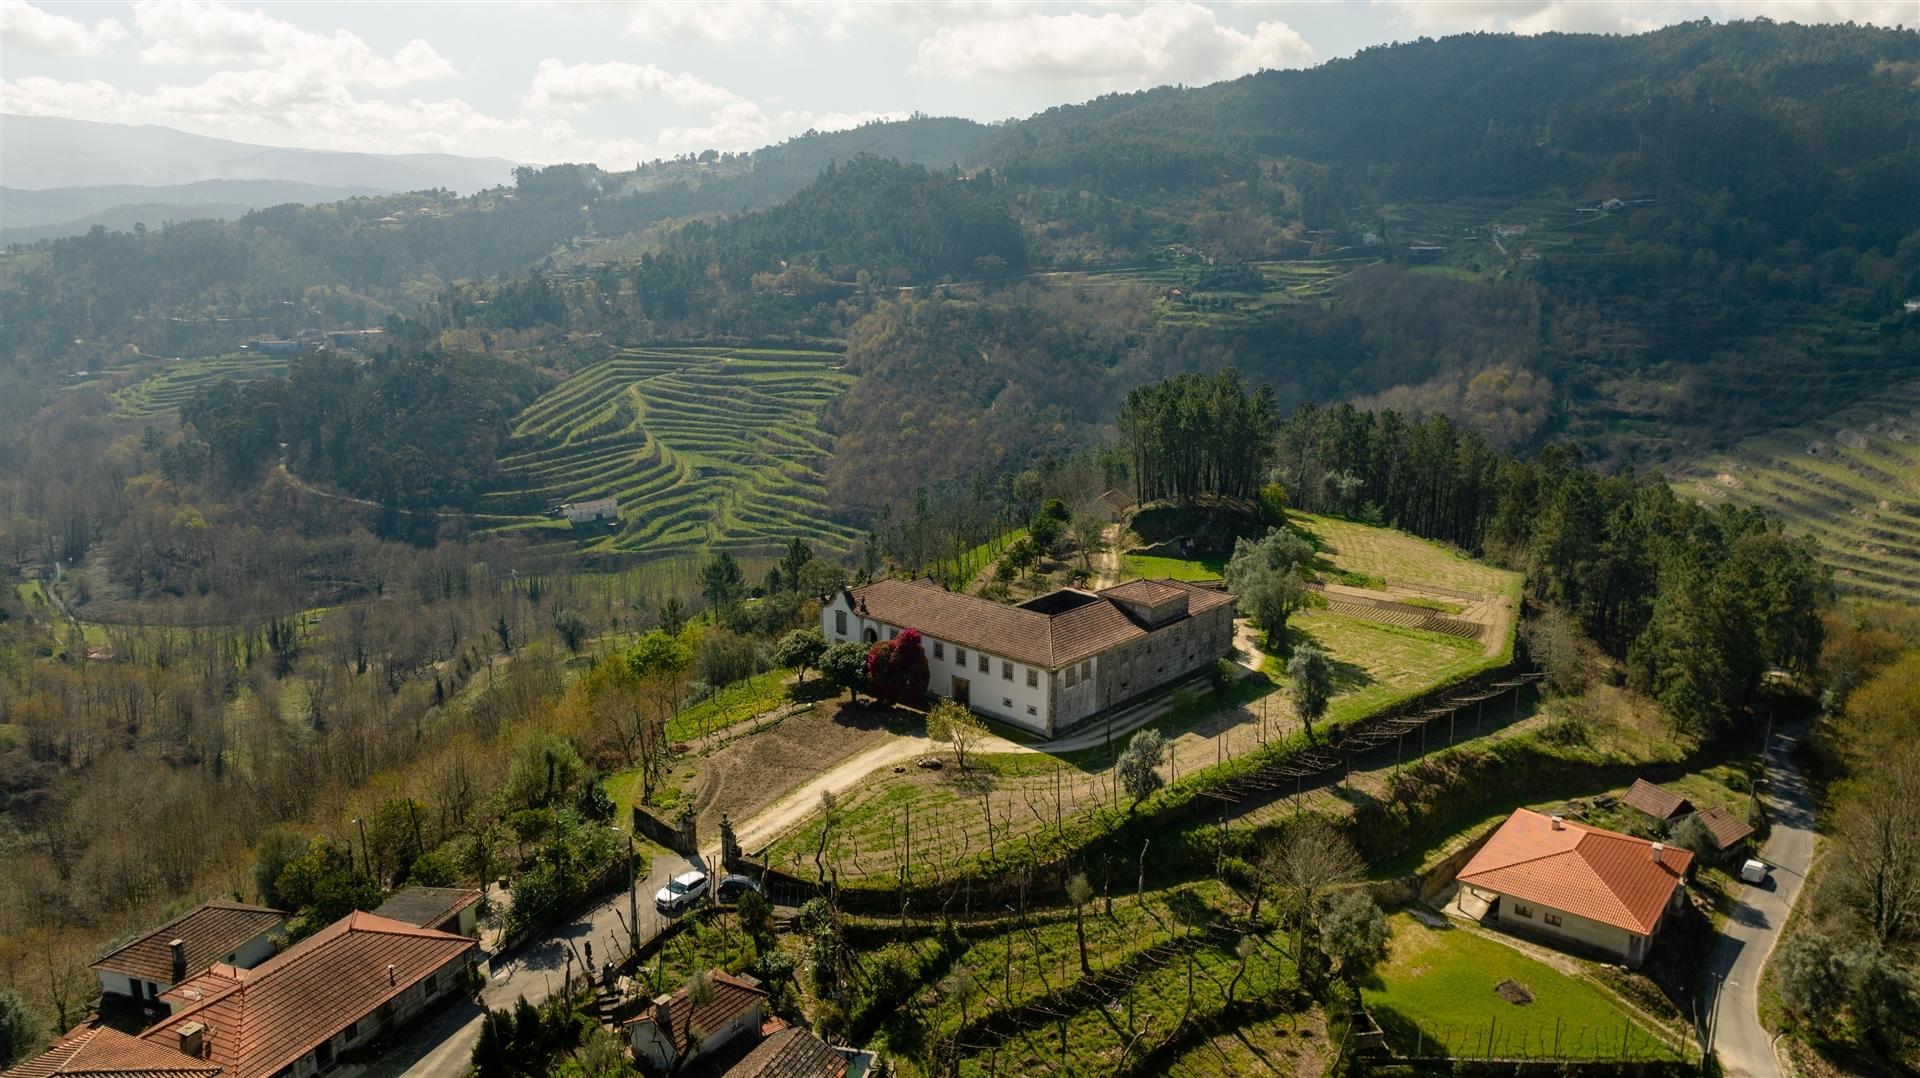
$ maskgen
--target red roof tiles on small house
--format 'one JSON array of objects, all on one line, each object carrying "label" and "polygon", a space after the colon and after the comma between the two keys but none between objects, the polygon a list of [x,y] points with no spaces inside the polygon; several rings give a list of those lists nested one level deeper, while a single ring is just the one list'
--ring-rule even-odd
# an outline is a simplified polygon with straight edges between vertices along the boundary
[{"label": "red roof tiles on small house", "polygon": [[[167,985],[191,978],[230,956],[249,941],[278,928],[286,921],[286,913],[264,907],[217,900],[209,901],[100,957],[91,968],[120,974],[151,983]],[[171,944],[176,938],[184,944],[184,972],[176,970]]]},{"label": "red roof tiles on small house", "polygon": [[1456,876],[1460,884],[1485,889],[1648,936],[1657,927],[1675,888],[1681,885],[1693,855],[1687,851],[1521,809],[1514,812]]},{"label": "red roof tiles on small house", "polygon": [[417,927],[364,912],[354,912],[252,970],[217,965],[167,995],[185,1005],[141,1035],[145,1041],[175,1046],[185,1026],[200,1024],[205,1058],[224,1067],[225,1078],[259,1078],[275,1074],[351,1024],[375,1015],[380,1007],[478,946],[471,938]]},{"label": "red roof tiles on small house", "polygon": [[1622,798],[1623,803],[1659,820],[1669,820],[1693,811],[1692,806],[1687,799],[1645,779],[1637,779]]},{"label": "red roof tiles on small house", "polygon": [[673,1045],[676,1058],[682,1058],[689,1052],[689,1030],[709,1035],[733,1022],[767,998],[767,992],[756,983],[715,969],[710,974],[712,990],[705,1003],[689,1005],[687,989],[683,988],[668,996],[664,1005],[657,1001],[639,1016],[628,1021],[626,1025],[647,1021],[664,1030]]},{"label": "red roof tiles on small house", "polygon": [[847,1059],[807,1030],[795,1027],[783,1029],[770,1035],[725,1073],[727,1078],[843,1078],[848,1069]]},{"label": "red roof tiles on small house", "polygon": [[143,1040],[107,1026],[77,1028],[57,1040],[47,1051],[4,1072],[4,1078],[213,1078],[223,1071],[218,1064],[185,1055],[167,1046]]},{"label": "red roof tiles on small house", "polygon": [[1709,833],[1719,850],[1726,850],[1754,834],[1755,828],[1732,812],[1716,806],[1702,810],[1696,814]]}]

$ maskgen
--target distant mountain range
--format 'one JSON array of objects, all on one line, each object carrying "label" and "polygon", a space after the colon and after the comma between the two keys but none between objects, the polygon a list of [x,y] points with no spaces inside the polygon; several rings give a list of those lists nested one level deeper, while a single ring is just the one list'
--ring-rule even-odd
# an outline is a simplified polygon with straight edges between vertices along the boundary
[{"label": "distant mountain range", "polygon": [[96,224],[125,229],[140,221],[152,226],[169,219],[232,218],[251,209],[290,202],[321,203],[354,196],[446,187],[463,194],[510,182],[514,163],[500,158],[472,158],[443,154],[374,154],[267,147],[182,132],[153,125],[132,126],[52,117],[0,116],[0,242],[23,242],[84,232]]}]

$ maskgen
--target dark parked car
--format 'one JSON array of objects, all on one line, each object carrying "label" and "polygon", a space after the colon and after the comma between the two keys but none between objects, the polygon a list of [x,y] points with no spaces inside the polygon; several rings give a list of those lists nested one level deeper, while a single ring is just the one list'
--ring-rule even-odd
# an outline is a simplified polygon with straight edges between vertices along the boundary
[{"label": "dark parked car", "polygon": [[729,903],[736,902],[746,891],[763,892],[761,885],[752,878],[742,875],[729,875],[722,878],[715,891],[717,901]]}]

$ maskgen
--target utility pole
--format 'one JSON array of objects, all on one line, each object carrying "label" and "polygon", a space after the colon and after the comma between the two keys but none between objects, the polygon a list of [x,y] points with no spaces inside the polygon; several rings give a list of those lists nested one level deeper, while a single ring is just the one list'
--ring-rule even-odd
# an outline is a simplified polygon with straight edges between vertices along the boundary
[{"label": "utility pole", "polygon": [[370,854],[367,842],[363,820],[356,817],[353,821],[358,829],[362,848],[363,867],[366,875],[371,877]]},{"label": "utility pole", "polygon": [[637,905],[637,864],[633,837],[629,832],[628,851],[629,883],[629,916],[628,920],[630,941],[629,956],[637,954],[639,943],[639,931]]}]

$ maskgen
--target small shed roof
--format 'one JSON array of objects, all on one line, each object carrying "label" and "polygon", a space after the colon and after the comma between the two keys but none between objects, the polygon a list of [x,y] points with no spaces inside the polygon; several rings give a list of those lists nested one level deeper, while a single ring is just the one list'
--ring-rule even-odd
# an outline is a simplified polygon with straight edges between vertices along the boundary
[{"label": "small shed roof", "polygon": [[409,886],[398,891],[372,912],[376,915],[420,927],[429,928],[440,924],[481,900],[481,893],[478,889],[445,887]]},{"label": "small shed roof", "polygon": [[1696,815],[1705,826],[1719,850],[1726,850],[1755,834],[1755,829],[1744,820],[1729,810],[1715,806],[1700,811]]},{"label": "small shed roof", "polygon": [[1110,488],[1099,496],[1098,500],[1104,503],[1117,512],[1125,512],[1134,508],[1137,503],[1131,496],[1116,488]]},{"label": "small shed roof", "polygon": [[1670,820],[1693,812],[1693,807],[1687,799],[1645,779],[1637,779],[1622,799],[1623,803],[1659,820]]}]

